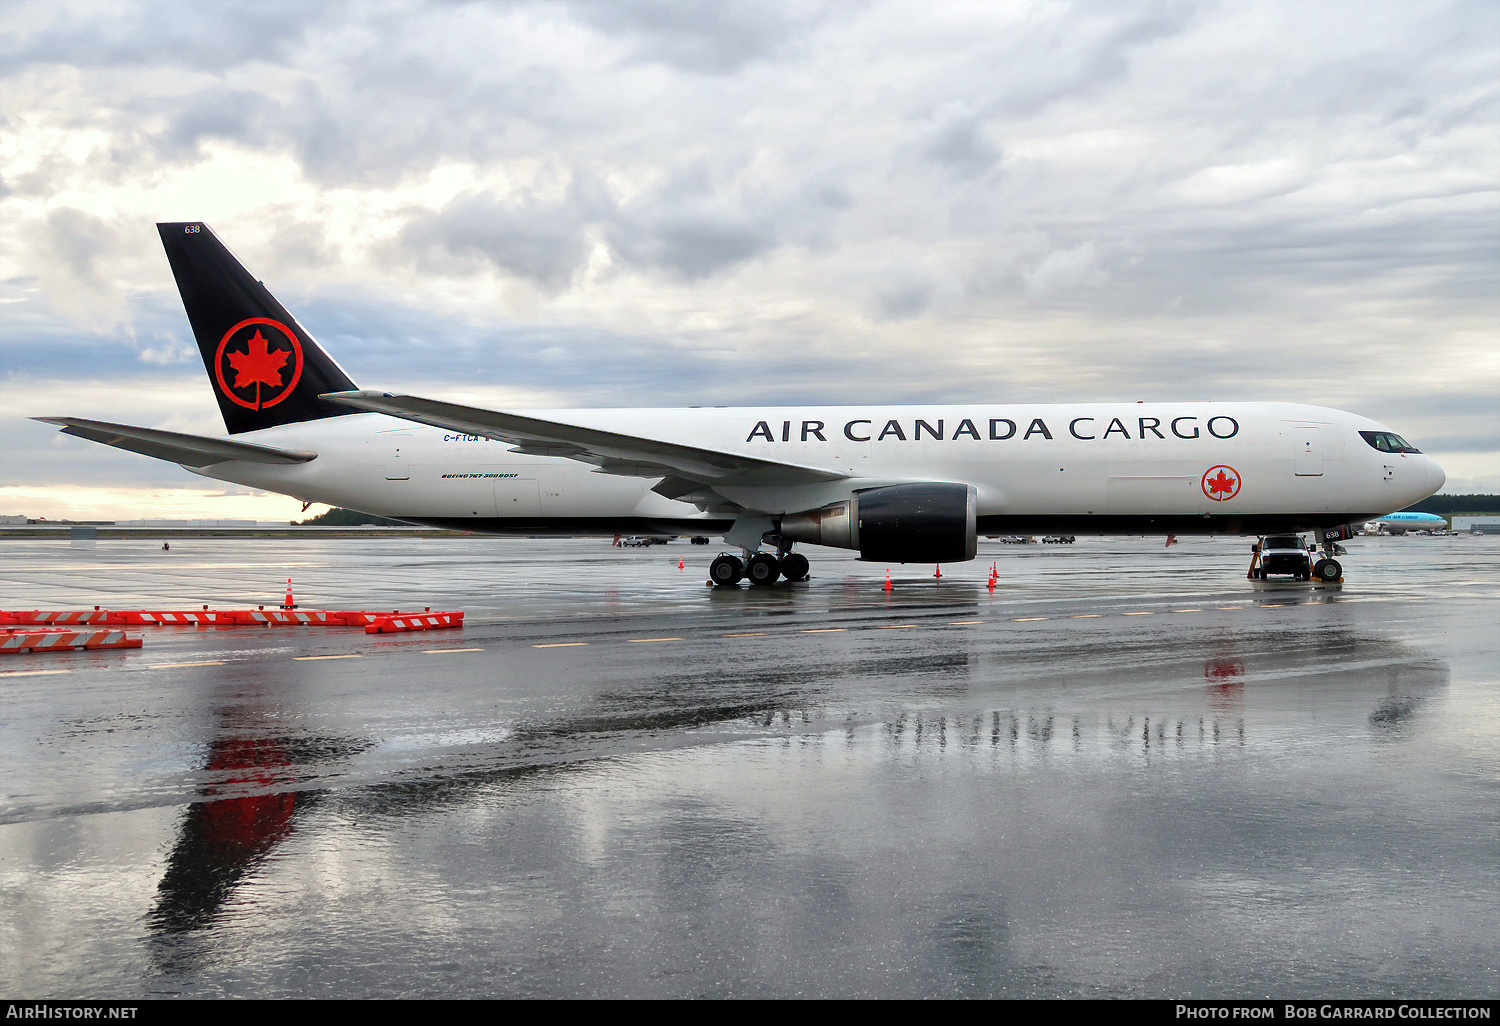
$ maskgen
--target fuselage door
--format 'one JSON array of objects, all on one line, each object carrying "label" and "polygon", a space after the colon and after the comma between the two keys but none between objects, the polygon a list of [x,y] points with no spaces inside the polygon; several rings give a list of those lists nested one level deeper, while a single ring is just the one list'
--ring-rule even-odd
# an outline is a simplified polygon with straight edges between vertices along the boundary
[{"label": "fuselage door", "polygon": [[534,478],[507,477],[494,481],[493,493],[496,515],[502,518],[535,518],[541,516],[541,500],[539,482]]},{"label": "fuselage door", "polygon": [[1294,448],[1295,476],[1301,477],[1323,475],[1323,459],[1320,429],[1315,427],[1298,426],[1291,429]]},{"label": "fuselage door", "polygon": [[384,468],[384,478],[389,481],[399,481],[410,480],[410,449],[412,436],[408,434],[389,434],[382,436],[387,447]]}]

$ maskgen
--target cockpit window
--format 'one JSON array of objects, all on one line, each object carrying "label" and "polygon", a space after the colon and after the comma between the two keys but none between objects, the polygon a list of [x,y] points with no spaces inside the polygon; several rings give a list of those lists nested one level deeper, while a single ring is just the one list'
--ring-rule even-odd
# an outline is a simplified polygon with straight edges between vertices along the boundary
[{"label": "cockpit window", "polygon": [[1381,452],[1396,453],[1420,453],[1420,451],[1398,435],[1388,432],[1360,431],[1359,433],[1369,445]]}]

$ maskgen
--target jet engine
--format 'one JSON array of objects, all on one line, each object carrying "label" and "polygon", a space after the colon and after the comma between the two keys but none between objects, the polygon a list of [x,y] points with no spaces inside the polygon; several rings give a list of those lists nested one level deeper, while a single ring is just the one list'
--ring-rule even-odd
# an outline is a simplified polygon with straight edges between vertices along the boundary
[{"label": "jet engine", "polygon": [[862,560],[889,562],[960,562],[976,558],[976,495],[974,486],[955,483],[909,483],[858,490],[850,498],[815,510],[783,516],[779,532],[785,540],[859,550]]}]

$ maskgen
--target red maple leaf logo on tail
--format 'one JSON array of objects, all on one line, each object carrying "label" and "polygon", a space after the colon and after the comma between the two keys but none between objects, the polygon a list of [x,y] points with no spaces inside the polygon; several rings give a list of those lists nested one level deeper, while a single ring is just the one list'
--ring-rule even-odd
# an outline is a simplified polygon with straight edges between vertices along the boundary
[{"label": "red maple leaf logo on tail", "polygon": [[227,357],[236,375],[234,388],[246,388],[252,384],[264,384],[274,389],[282,386],[282,370],[290,354],[286,350],[269,351],[267,339],[258,329],[247,343],[247,351],[243,353],[227,352]]},{"label": "red maple leaf logo on tail", "polygon": [[[214,374],[222,397],[239,406],[258,411],[276,405],[293,393],[303,371],[302,349],[293,331],[276,319],[256,317],[242,320],[224,332],[214,358]],[[240,332],[253,328],[253,334],[246,339]],[[242,344],[245,349],[232,351],[228,347]],[[253,399],[239,393],[252,389]]]}]

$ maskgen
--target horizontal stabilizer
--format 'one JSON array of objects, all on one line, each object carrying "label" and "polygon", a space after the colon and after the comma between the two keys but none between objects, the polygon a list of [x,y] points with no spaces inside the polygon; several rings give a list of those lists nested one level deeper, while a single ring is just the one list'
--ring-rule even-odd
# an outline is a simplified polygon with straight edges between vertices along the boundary
[{"label": "horizontal stabilizer", "polygon": [[366,411],[376,412],[458,432],[483,436],[511,443],[518,453],[568,458],[595,465],[600,473],[642,477],[674,477],[700,485],[777,486],[818,483],[846,479],[839,472],[521,415],[372,390],[323,394],[320,399]]},{"label": "horizontal stabilizer", "polygon": [[63,433],[81,437],[104,444],[190,467],[204,467],[229,461],[237,461],[266,464],[288,464],[305,463],[316,458],[317,452],[288,450],[256,444],[126,425],[65,417],[37,417],[31,419],[63,426]]}]

